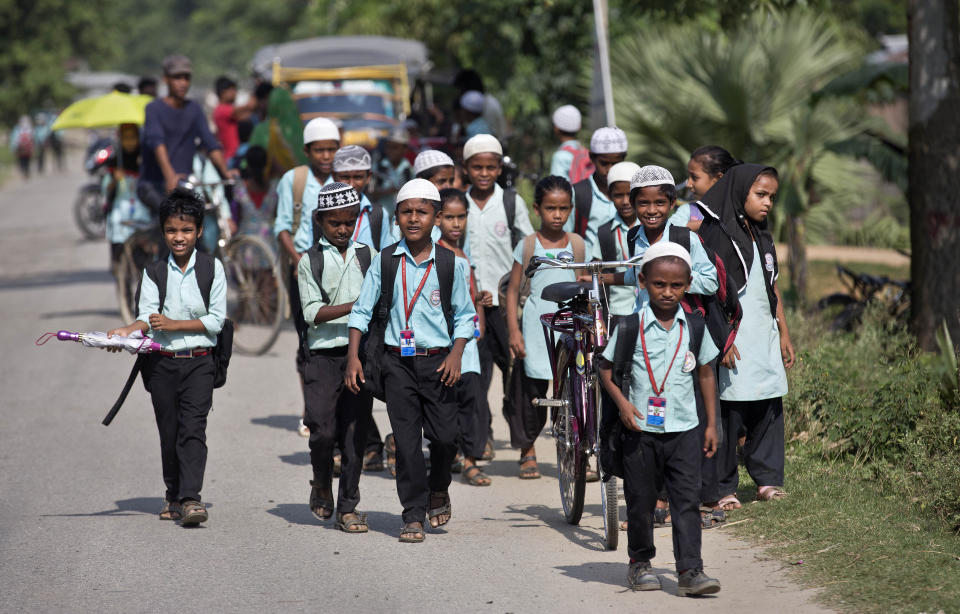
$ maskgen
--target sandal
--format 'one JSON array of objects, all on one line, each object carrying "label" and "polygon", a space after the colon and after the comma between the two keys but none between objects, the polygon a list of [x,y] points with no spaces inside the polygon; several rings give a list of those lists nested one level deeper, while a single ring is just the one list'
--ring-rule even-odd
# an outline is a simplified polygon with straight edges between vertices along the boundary
[{"label": "sandal", "polygon": [[482,470],[478,465],[473,465],[464,468],[461,477],[463,482],[472,486],[490,486],[492,481]]},{"label": "sandal", "polygon": [[389,433],[384,440],[384,449],[386,460],[385,464],[391,477],[396,477],[396,444],[395,439],[392,433]]},{"label": "sandal", "polygon": [[314,516],[323,521],[330,519],[334,513],[334,502],[331,495],[324,497],[321,491],[324,488],[311,479],[310,484],[312,488],[309,501],[309,507]]},{"label": "sandal", "polygon": [[462,452],[457,452],[451,466],[451,472],[456,474],[461,473],[464,469],[464,458]]},{"label": "sandal", "polygon": [[717,502],[720,509],[726,512],[742,508],[741,503],[735,494],[731,494],[723,497]]},{"label": "sandal", "polygon": [[654,508],[654,527],[657,528],[672,527],[669,508]]},{"label": "sandal", "polygon": [[[438,499],[442,502],[439,506],[428,509],[428,518],[432,528],[437,528],[446,524],[452,519],[452,509],[449,494],[446,492],[431,492],[430,496],[431,505],[435,500]],[[440,521],[440,517],[446,515],[447,520]],[[436,519],[436,525],[434,522]]]},{"label": "sandal", "polygon": [[186,527],[192,527],[208,520],[208,512],[203,504],[194,500],[188,500],[182,504],[183,515],[181,521],[181,526]]},{"label": "sandal", "polygon": [[350,512],[345,513],[337,513],[336,528],[348,533],[366,533],[369,529],[366,521],[367,517],[366,513]]},{"label": "sandal", "polygon": [[485,445],[483,454],[480,460],[487,461],[492,461],[495,457],[494,443],[491,436],[487,441]]},{"label": "sandal", "polygon": [[539,479],[541,476],[537,465],[523,467],[524,463],[532,462],[536,463],[538,457],[534,456],[526,456],[521,458],[517,463],[521,465],[519,473],[519,479]]},{"label": "sandal", "polygon": [[423,529],[422,523],[406,523],[403,527],[398,540],[402,543],[419,543],[424,541],[425,537],[425,533]]},{"label": "sandal", "polygon": [[628,522],[629,521],[625,520],[620,523],[620,530],[623,531],[627,531],[628,529]]},{"label": "sandal", "polygon": [[702,506],[700,509],[701,521],[701,528],[704,530],[712,529],[726,522],[726,514],[720,507],[714,508],[707,506]]},{"label": "sandal", "polygon": [[362,470],[365,472],[378,472],[383,471],[384,467],[381,454],[379,450],[371,450],[364,455]]},{"label": "sandal", "polygon": [[759,501],[771,501],[780,500],[786,497],[788,494],[778,487],[774,486],[763,486],[758,488],[757,499]]},{"label": "sandal", "polygon": [[165,501],[163,506],[159,514],[159,519],[164,520],[170,520],[174,521],[182,519],[181,505],[177,502]]}]

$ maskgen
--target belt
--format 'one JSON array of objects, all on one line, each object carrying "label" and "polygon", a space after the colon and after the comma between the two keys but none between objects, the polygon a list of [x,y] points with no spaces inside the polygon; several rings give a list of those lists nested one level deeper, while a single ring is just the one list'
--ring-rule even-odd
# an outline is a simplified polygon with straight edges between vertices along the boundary
[{"label": "belt", "polygon": [[160,350],[158,353],[162,356],[176,358],[191,358],[204,356],[210,353],[210,348],[196,348],[194,349],[182,350],[173,352]]},{"label": "belt", "polygon": [[[425,348],[417,347],[415,350],[415,356],[431,356],[448,352],[450,348]],[[385,349],[400,354],[402,349],[399,346],[385,345]]]},{"label": "belt", "polygon": [[348,346],[344,345],[339,347],[318,349],[310,349],[308,353],[312,356],[320,355],[321,356],[340,357],[345,356],[348,352]]}]

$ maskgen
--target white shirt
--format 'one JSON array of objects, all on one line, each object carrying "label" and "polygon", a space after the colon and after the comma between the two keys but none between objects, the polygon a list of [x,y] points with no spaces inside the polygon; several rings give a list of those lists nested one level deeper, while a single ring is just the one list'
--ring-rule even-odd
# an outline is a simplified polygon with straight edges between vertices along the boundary
[{"label": "white shirt", "polygon": [[[493,294],[493,306],[498,306],[498,290],[500,278],[512,270],[514,249],[503,203],[503,190],[499,185],[495,184],[493,193],[483,207],[478,206],[468,192],[467,242],[479,292],[488,291]],[[533,234],[534,230],[530,222],[527,207],[522,197],[516,195],[516,203],[514,225],[524,236]]]}]

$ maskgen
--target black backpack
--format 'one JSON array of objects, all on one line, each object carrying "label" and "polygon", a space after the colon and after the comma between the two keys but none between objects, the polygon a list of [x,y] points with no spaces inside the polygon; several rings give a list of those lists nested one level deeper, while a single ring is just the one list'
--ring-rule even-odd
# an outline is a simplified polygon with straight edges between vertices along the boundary
[{"label": "black backpack", "polygon": [[[600,449],[599,459],[604,481],[608,481],[610,476],[623,477],[621,434],[623,427],[616,406],[605,390],[602,390],[602,411],[599,437]],[[628,399],[632,378],[632,370],[633,356],[638,342],[640,317],[638,312],[620,318],[616,326],[618,332],[612,369],[612,380]],[[698,356],[707,323],[697,311],[689,311],[684,305],[684,315],[689,328],[688,349]],[[693,381],[699,416],[702,401],[699,389],[699,380],[694,371]]]},{"label": "black backpack", "polygon": [[[364,376],[366,390],[377,399],[386,401],[383,380],[384,337],[393,301],[393,292],[398,269],[405,256],[395,253],[398,243],[394,243],[383,250],[380,255],[381,279],[381,292],[370,322],[363,352],[364,358]],[[441,304],[448,330],[448,334],[452,339],[454,328],[452,297],[455,269],[455,255],[453,251],[439,245],[435,245],[435,264],[439,285]]]},{"label": "black backpack", "polygon": [[516,208],[516,201],[517,193],[515,189],[506,187],[503,191],[503,204],[508,227],[511,234],[511,243],[514,248],[525,236],[520,230],[516,228],[515,222]]},{"label": "black backpack", "polygon": [[[742,311],[735,281],[728,273],[723,260],[703,242],[699,235],[684,226],[670,226],[668,240],[683,246],[689,253],[691,245],[691,234],[697,238],[717,272],[718,289],[715,295],[706,295],[687,293],[683,299],[685,311],[696,311],[705,319],[707,328],[722,358],[733,344],[742,318]],[[628,232],[629,255],[634,255],[636,237],[643,225],[637,225]]]},{"label": "black backpack", "polygon": [[573,185],[574,197],[575,218],[574,231],[578,234],[585,238],[589,223],[592,206],[593,196],[593,192],[589,177]]},{"label": "black backpack", "polygon": [[[309,257],[311,272],[312,276],[320,291],[323,301],[329,304],[330,300],[322,285],[322,277],[324,266],[324,260],[322,251],[316,242],[306,253]],[[371,262],[371,252],[369,246],[362,244],[356,244],[355,252],[362,274],[366,275]],[[313,323],[308,321],[300,340],[301,348],[304,357],[309,356],[309,345],[307,331]],[[302,312],[302,304],[300,308]]]}]

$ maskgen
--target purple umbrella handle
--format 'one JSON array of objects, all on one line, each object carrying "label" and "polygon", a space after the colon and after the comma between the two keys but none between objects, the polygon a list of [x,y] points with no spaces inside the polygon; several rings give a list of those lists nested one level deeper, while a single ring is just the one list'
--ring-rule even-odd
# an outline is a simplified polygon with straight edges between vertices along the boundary
[{"label": "purple umbrella handle", "polygon": [[56,335],[59,340],[70,341],[79,341],[79,333],[75,333],[67,331],[61,330]]}]

